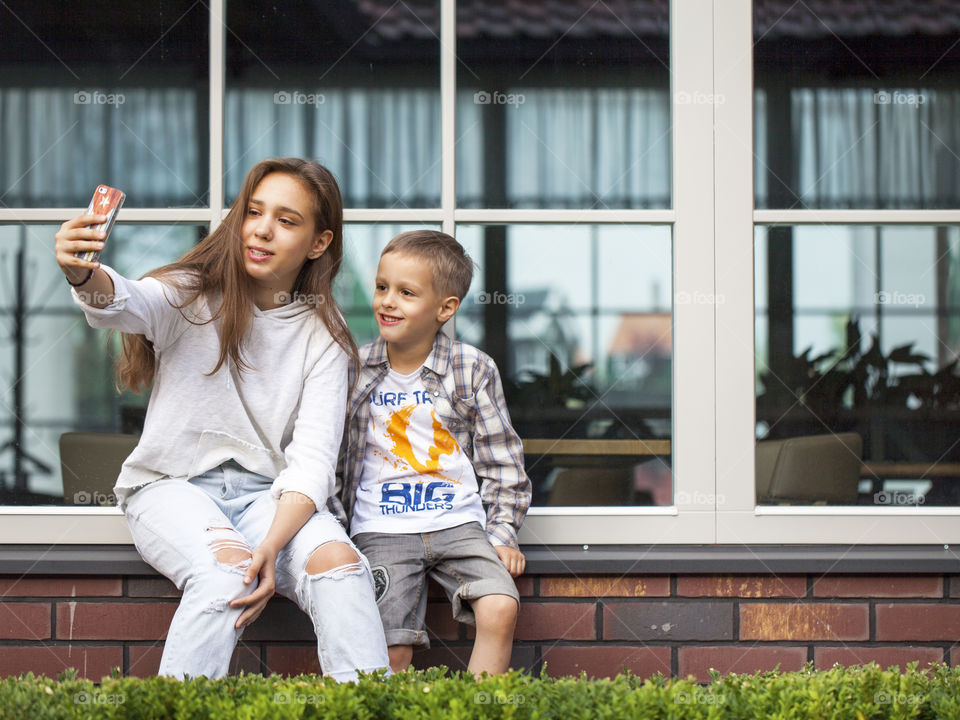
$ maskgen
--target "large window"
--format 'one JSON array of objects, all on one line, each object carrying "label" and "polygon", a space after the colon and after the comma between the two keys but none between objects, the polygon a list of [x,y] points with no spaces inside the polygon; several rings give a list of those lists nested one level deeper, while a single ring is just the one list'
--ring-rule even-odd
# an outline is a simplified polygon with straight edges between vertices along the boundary
[{"label": "large window", "polygon": [[56,440],[64,430],[137,431],[145,398],[114,393],[109,352],[118,342],[86,327],[57,274],[51,247],[56,225],[81,207],[98,181],[126,190],[127,201],[104,261],[133,276],[174,259],[221,219],[251,164],[266,156],[299,155],[317,158],[339,177],[347,209],[346,260],[336,291],[358,343],[376,334],[369,308],[378,253],[393,234],[417,227],[439,227],[458,236],[479,265],[475,280],[456,323],[455,333],[497,359],[535,489],[534,506],[547,508],[672,507],[673,302],[672,147],[669,9],[665,3],[596,5],[544,14],[542,3],[520,4],[511,20],[482,3],[295,3],[258,7],[228,1],[204,7],[130,5],[85,27],[89,36],[110,38],[104,44],[71,37],[68,18],[5,5],[3,35],[19,39],[0,56],[0,136],[11,151],[0,159],[6,215],[1,247],[24,262],[13,265],[23,303],[13,298],[1,310],[21,332],[3,357],[7,386],[4,425],[15,439],[0,460],[6,505],[76,504],[63,497]]}]

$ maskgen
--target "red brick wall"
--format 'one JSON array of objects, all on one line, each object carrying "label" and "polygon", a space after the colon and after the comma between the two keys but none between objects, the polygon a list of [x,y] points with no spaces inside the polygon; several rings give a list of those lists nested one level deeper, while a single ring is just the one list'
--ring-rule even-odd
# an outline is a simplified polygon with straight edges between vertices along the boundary
[{"label": "red brick wall", "polygon": [[[960,663],[960,651],[952,646],[960,637],[960,576],[926,575],[851,576],[680,575],[676,576],[538,576],[521,578],[518,584],[522,599],[512,664],[538,673],[545,661],[550,675],[587,673],[596,676],[614,675],[624,667],[643,677],[657,672],[708,679],[708,669],[742,672],[769,669],[796,670],[809,660],[819,668],[876,661],[882,665],[906,665],[910,661]],[[164,635],[180,595],[170,583],[158,577],[0,577],[0,676],[29,671],[53,676],[67,667],[77,667],[83,675],[97,680],[116,666],[131,675],[152,675],[158,668]],[[246,632],[232,664],[236,671],[292,673],[319,672],[312,631],[306,617],[289,602],[278,597]],[[440,589],[432,587],[427,611],[433,648],[414,654],[417,667],[437,664],[463,668],[472,644],[472,629],[455,623]]]}]

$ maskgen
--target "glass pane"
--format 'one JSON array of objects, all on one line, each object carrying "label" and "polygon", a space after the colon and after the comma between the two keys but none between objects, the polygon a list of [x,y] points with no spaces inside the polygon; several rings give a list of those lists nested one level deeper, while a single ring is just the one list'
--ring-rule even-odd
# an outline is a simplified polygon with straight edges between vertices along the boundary
[{"label": "glass pane", "polygon": [[524,226],[461,226],[457,236],[480,267],[457,317],[457,336],[489,353],[499,365],[513,422],[525,444],[527,468],[534,485],[535,505],[666,505],[672,503],[671,454],[672,314],[671,243],[670,228],[653,226]]},{"label": "glass pane", "polygon": [[756,269],[757,431],[757,488],[760,503],[901,504],[960,505],[960,374],[956,373],[960,339],[960,228],[927,226],[781,226],[755,229]]},{"label": "glass pane", "polygon": [[225,141],[227,203],[236,196],[247,168],[264,157],[290,155],[313,158],[330,168],[337,178],[347,207],[413,207],[440,206],[439,3],[421,1],[387,4],[357,2],[331,3],[288,2],[268,5],[228,3],[227,72]]},{"label": "glass pane", "polygon": [[512,3],[509,16],[501,9],[474,2],[458,5],[457,194],[460,207],[571,208],[663,208],[671,206],[671,140],[668,3],[596,3],[589,7],[576,3],[548,5],[535,2]]},{"label": "glass pane", "polygon": [[158,3],[136,2],[101,5],[102,12],[83,12],[82,20],[73,4],[6,2],[0,18],[0,172],[0,203],[8,207],[86,207],[95,187],[102,182],[125,190],[128,206],[143,207],[191,206],[207,204],[208,168],[208,15],[203,4],[174,0]]},{"label": "glass pane", "polygon": [[943,208],[960,206],[960,126],[955,122],[960,101],[956,70],[960,55],[957,34],[960,30],[960,0],[944,0],[928,13],[923,5],[908,7],[897,0],[873,0],[868,8],[859,3],[811,2],[785,3],[774,0],[754,0],[755,153],[755,202],[760,208]]},{"label": "glass pane", "polygon": [[[22,333],[23,343],[6,342],[0,360],[0,446],[6,446],[0,456],[0,504],[58,504],[63,503],[58,443],[60,433],[75,430],[109,432],[136,431],[136,423],[141,420],[147,397],[128,393],[118,396],[114,387],[112,358],[119,350],[119,337],[90,328],[70,298],[68,287],[54,260],[53,238],[58,226],[50,225],[0,225],[0,261],[11,277],[0,300],[0,322],[12,338]],[[115,226],[101,260],[128,277],[138,277],[150,269],[173,260],[190,248],[205,229],[197,226],[119,225]]]}]

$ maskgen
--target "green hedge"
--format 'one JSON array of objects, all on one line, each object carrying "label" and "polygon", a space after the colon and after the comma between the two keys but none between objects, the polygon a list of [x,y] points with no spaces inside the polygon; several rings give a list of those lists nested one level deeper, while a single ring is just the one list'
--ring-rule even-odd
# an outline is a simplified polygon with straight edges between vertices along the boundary
[{"label": "green hedge", "polygon": [[867,720],[878,718],[960,718],[960,669],[936,665],[922,672],[913,664],[905,672],[869,665],[823,671],[717,676],[704,688],[691,680],[656,678],[644,680],[626,674],[611,680],[533,677],[516,672],[501,677],[446,675],[444,668],[395,675],[385,681],[377,676],[365,677],[360,683],[338,684],[313,676],[291,677],[248,675],[213,681],[201,678],[181,683],[167,678],[105,678],[99,685],[77,678],[71,670],[54,680],[29,674],[0,681],[0,718],[14,720],[50,719],[223,720],[318,718],[356,719],[451,720],[482,718],[622,720],[628,718],[683,720],[694,718],[791,719],[809,718]]}]

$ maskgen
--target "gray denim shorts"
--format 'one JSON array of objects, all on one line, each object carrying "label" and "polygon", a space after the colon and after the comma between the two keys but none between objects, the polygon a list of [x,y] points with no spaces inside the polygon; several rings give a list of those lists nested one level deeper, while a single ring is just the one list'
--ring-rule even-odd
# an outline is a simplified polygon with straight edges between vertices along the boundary
[{"label": "gray denim shorts", "polygon": [[519,603],[519,596],[514,582],[488,539],[485,529],[478,522],[469,522],[455,527],[434,532],[406,534],[360,533],[353,537],[354,542],[369,561],[376,586],[376,597],[388,645],[409,645],[429,647],[425,623],[428,575],[439,583],[452,603],[452,617],[461,622],[475,624],[475,617],[469,605],[470,601],[487,595],[500,594],[512,597]]}]

